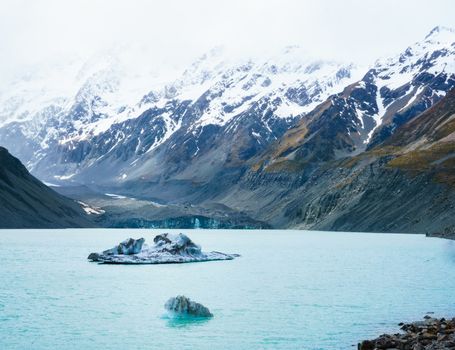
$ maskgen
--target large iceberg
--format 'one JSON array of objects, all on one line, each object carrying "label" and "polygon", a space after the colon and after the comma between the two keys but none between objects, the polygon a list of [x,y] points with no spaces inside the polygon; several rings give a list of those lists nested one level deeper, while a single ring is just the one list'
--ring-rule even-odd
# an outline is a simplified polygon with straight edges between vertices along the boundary
[{"label": "large iceberg", "polygon": [[165,233],[156,236],[153,240],[154,244],[150,246],[144,243],[146,239],[142,238],[136,240],[131,238],[122,242],[117,246],[100,253],[91,253],[88,257],[89,260],[100,263],[107,264],[152,264],[179,263],[198,262],[220,260],[231,260],[240,255],[236,254],[227,254],[215,251],[209,252],[202,252],[200,246],[192,242],[190,238],[183,234],[173,234]]}]

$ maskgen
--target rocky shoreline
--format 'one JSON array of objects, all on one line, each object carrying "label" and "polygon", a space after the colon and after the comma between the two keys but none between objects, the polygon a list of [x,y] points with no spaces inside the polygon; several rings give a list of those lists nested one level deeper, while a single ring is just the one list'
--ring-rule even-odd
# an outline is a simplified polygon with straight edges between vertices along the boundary
[{"label": "rocky shoreline", "polygon": [[428,233],[426,233],[427,238],[428,237],[433,237],[442,238],[446,239],[455,240],[455,225],[451,225],[446,227],[441,231]]},{"label": "rocky shoreline", "polygon": [[455,349],[455,318],[451,319],[447,319],[443,318],[439,319],[425,316],[423,321],[414,322],[405,324],[401,322],[399,325],[404,332],[393,334],[384,334],[373,340],[365,340],[358,344],[358,350],[394,349],[399,350],[428,350]]},{"label": "rocky shoreline", "polygon": [[429,237],[434,237],[446,239],[455,240],[455,233],[447,233],[441,232],[443,233],[438,232],[436,233],[427,233],[426,236]]}]

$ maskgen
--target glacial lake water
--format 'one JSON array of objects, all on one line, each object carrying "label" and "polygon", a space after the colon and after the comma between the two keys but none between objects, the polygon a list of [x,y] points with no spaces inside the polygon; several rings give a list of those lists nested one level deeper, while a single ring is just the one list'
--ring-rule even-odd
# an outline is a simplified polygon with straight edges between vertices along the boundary
[{"label": "glacial lake water", "polygon": [[[0,349],[204,349],[354,349],[358,341],[389,331],[398,331],[397,322],[420,320],[428,311],[437,316],[455,316],[455,242],[416,235],[288,231],[170,230],[0,230]],[[205,250],[216,250],[243,255],[235,260],[186,264],[127,266],[90,264],[86,258],[90,252],[108,249],[127,237],[144,237],[150,242],[157,233],[184,231]],[[209,307],[215,316],[207,321],[181,321],[168,318],[163,306],[168,297],[183,294]]]}]

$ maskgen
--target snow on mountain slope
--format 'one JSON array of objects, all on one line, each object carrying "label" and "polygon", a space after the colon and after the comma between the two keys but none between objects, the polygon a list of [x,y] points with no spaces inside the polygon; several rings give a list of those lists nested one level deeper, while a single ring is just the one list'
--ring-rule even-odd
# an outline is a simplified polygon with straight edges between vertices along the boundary
[{"label": "snow on mountain slope", "polygon": [[455,30],[443,27],[436,27],[421,41],[417,42],[398,55],[387,59],[378,60],[362,80],[352,87],[346,102],[354,112],[354,123],[348,126],[348,132],[359,136],[356,142],[357,148],[361,149],[365,146],[372,146],[390,136],[396,128],[433,105],[451,89],[455,86]]},{"label": "snow on mountain slope", "polygon": [[122,57],[116,57],[117,50],[108,53],[96,55],[87,60],[82,58],[73,58],[71,61],[30,67],[30,73],[25,74],[3,87],[0,91],[0,126],[4,126],[13,122],[27,122],[45,118],[45,111],[51,107],[62,111],[65,119],[71,118],[79,134],[87,135],[92,133],[97,134],[105,130],[114,123],[136,116],[141,112],[138,103],[144,94],[154,87],[161,87],[169,80],[175,79],[180,72],[167,69],[160,70],[155,67],[139,66]]},{"label": "snow on mountain slope", "polygon": [[[276,100],[275,116],[283,118],[294,117],[310,111],[316,105],[350,81],[359,76],[360,70],[355,70],[352,65],[344,65],[333,62],[325,62],[312,59],[305,51],[298,47],[289,47],[275,56],[258,59],[232,60],[225,59],[219,49],[212,51],[209,56],[205,56],[184,73],[183,78],[175,83],[176,96],[181,100],[188,99],[195,100],[205,92],[210,90],[210,95],[207,99],[209,106],[194,126],[213,125],[224,125],[235,116],[240,114],[265,97]],[[300,98],[292,98],[289,88],[299,89],[304,87],[306,96]]]},{"label": "snow on mountain slope", "polygon": [[[224,56],[222,49],[216,49],[201,57],[179,76],[178,71],[163,75],[156,73],[160,70],[147,71],[147,67],[136,67],[128,65],[111,55],[94,57],[85,62],[80,59],[71,61],[68,65],[61,64],[56,67],[32,67],[33,73],[21,77],[0,91],[0,125],[5,125],[14,121],[30,121],[50,106],[61,109],[70,114],[76,105],[86,104],[85,114],[77,114],[73,117],[77,122],[75,126],[77,130],[83,130],[82,134],[98,134],[106,130],[110,125],[138,116],[150,106],[163,106],[170,100],[195,100],[210,88],[214,93],[221,90],[226,90],[201,119],[201,124],[223,124],[231,117],[242,110],[236,110],[242,105],[243,110],[262,97],[273,92],[277,95],[287,87],[305,85],[321,93],[313,103],[303,108],[301,104],[289,100],[282,112],[283,117],[289,117],[288,111],[295,115],[310,110],[315,103],[320,102],[342,85],[352,72],[352,66],[344,66],[336,63],[312,61],[305,52],[293,46],[276,56],[256,61],[249,59],[232,60]],[[233,111],[225,112],[222,107],[226,105],[234,106]],[[249,103],[245,106],[242,102],[246,95]]]},{"label": "snow on mountain slope", "polygon": [[[368,72],[352,65],[314,59],[300,47],[288,47],[275,54],[258,58],[233,58],[218,48],[197,59],[185,69],[170,69],[145,62],[132,65],[130,59],[122,59],[121,54],[133,55],[128,51],[94,58],[86,62],[77,60],[66,68],[56,67],[51,73],[19,80],[0,94],[0,143],[12,149],[36,175],[47,181],[67,179],[84,182],[91,181],[125,182],[143,178],[158,181],[171,178],[203,182],[226,167],[238,167],[265,149],[305,116],[309,150],[302,150],[304,156],[321,160],[357,153],[386,139],[397,127],[432,105],[454,86],[454,31],[438,26],[422,41],[415,44],[396,57],[376,62]],[[297,157],[297,153],[285,151],[287,157]],[[323,140],[323,147],[312,143]],[[66,84],[59,90],[59,81]],[[108,170],[109,176],[101,175]]]},{"label": "snow on mountain slope", "polygon": [[280,170],[287,167],[295,161],[302,163],[325,161],[357,154],[382,142],[392,135],[397,128],[432,106],[455,87],[455,30],[437,26],[421,41],[416,43],[397,56],[377,61],[362,79],[348,86],[341,92],[333,95],[307,115],[297,128],[291,129],[263,159],[259,164],[267,164],[267,168]]},{"label": "snow on mountain slope", "polygon": [[[378,113],[375,117],[376,125],[369,133],[366,142],[369,142],[374,132],[382,123],[387,115],[388,108],[397,113],[402,112],[411,107],[424,92],[426,85],[431,76],[440,78],[433,90],[433,95],[440,97],[445,95],[449,87],[453,85],[455,70],[455,30],[444,27],[436,27],[426,36],[424,40],[410,47],[398,56],[377,62],[373,68],[376,72],[374,83],[378,87],[377,94]],[[394,102],[389,93],[391,91],[397,91],[401,88],[402,99],[406,101],[405,105],[395,110],[392,104]]]},{"label": "snow on mountain slope", "polygon": [[[105,158],[110,154],[130,154],[127,159],[123,156],[125,164],[129,164],[145,153],[152,152],[161,146],[183,127],[182,133],[193,138],[204,133],[202,129],[209,126],[224,127],[233,122],[238,126],[243,114],[250,112],[250,118],[261,105],[261,125],[249,134],[266,135],[262,140],[256,137],[258,143],[266,144],[268,138],[275,138],[280,135],[282,127],[275,131],[271,129],[274,119],[283,119],[282,126],[288,125],[348,83],[357,79],[361,70],[349,65],[312,59],[305,51],[296,47],[290,47],[275,55],[259,59],[232,59],[221,49],[215,49],[198,59],[183,72],[179,70],[128,64],[131,60],[125,60],[114,55],[95,57],[86,62],[75,59],[69,66],[45,67],[26,79],[19,79],[0,93],[0,142],[16,151],[31,170],[46,169],[47,165],[39,164],[46,157],[50,167],[62,163],[74,165],[61,167],[56,176],[63,178],[78,172],[84,167],[96,165],[97,159]],[[141,132],[133,138],[133,130],[137,133],[137,127]],[[121,149],[128,143],[128,152]],[[121,130],[127,124],[130,131]],[[174,139],[174,146],[180,142]]]}]

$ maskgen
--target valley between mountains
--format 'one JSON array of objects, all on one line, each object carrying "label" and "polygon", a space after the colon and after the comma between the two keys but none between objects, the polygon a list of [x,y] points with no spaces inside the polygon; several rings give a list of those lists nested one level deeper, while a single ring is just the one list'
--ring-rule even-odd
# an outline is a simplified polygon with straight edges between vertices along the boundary
[{"label": "valley between mountains", "polygon": [[[130,67],[113,55],[36,71],[30,76],[19,77],[0,93],[0,144],[23,163],[28,171],[2,149],[1,191],[8,191],[14,200],[2,195],[1,211],[17,212],[29,217],[26,227],[50,227],[36,218],[36,203],[21,191],[30,185],[46,194],[46,208],[59,218],[58,227],[87,227],[246,228],[289,228],[349,231],[454,233],[455,227],[455,29],[436,26],[426,37],[394,56],[376,61],[366,68],[354,64],[317,60],[299,47],[288,47],[270,57],[231,60],[222,49],[214,49],[197,60],[184,71],[165,75],[149,67]],[[4,227],[20,227],[21,218],[5,219]],[[33,177],[52,187],[48,189]]]}]

